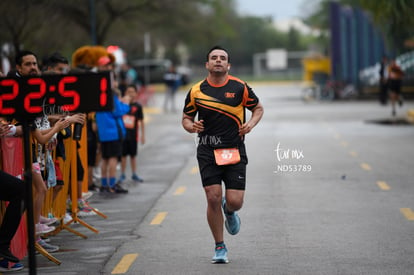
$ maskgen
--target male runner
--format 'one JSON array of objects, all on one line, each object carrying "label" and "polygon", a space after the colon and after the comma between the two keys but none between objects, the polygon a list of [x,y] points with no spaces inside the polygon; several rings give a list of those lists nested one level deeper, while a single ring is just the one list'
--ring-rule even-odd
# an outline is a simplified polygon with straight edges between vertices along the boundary
[{"label": "male runner", "polygon": [[[263,108],[257,97],[249,86],[245,82],[228,74],[230,67],[228,51],[219,46],[215,46],[208,52],[205,66],[208,71],[207,78],[194,85],[187,95],[183,112],[182,124],[185,130],[191,133],[198,133],[199,139],[199,144],[197,148],[197,156],[201,178],[207,200],[207,220],[216,245],[212,263],[228,263],[227,249],[224,243],[223,228],[224,223],[228,232],[233,235],[237,234],[240,229],[240,219],[236,211],[241,210],[245,189],[245,184],[247,157],[244,142],[244,136],[252,130],[260,120],[263,114]],[[245,112],[246,108],[252,112],[250,120],[245,122]],[[225,194],[223,198],[222,181],[225,186]],[[225,223],[223,217],[223,211],[226,218]],[[194,120],[198,113],[198,121]]]}]

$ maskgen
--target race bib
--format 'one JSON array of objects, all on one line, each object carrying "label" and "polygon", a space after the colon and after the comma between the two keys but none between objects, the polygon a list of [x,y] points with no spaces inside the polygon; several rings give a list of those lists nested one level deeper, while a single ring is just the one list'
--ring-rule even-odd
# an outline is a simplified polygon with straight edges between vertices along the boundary
[{"label": "race bib", "polygon": [[129,115],[124,115],[123,118],[124,125],[126,129],[134,129],[135,127],[135,116]]},{"label": "race bib", "polygon": [[227,165],[236,164],[240,162],[240,154],[238,148],[225,148],[221,149],[216,149],[214,150],[215,160],[217,165]]}]

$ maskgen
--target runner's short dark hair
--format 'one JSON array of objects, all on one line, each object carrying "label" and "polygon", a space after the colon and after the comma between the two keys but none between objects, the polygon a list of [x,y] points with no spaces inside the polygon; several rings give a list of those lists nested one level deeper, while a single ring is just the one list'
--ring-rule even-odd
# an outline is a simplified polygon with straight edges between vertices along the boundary
[{"label": "runner's short dark hair", "polygon": [[[206,61],[209,61],[209,56],[212,51],[217,50],[222,50],[226,52],[228,54],[228,51],[224,48],[218,45],[217,45],[213,47],[208,51],[206,58]],[[228,57],[228,62],[230,62],[230,59],[229,54]]]}]

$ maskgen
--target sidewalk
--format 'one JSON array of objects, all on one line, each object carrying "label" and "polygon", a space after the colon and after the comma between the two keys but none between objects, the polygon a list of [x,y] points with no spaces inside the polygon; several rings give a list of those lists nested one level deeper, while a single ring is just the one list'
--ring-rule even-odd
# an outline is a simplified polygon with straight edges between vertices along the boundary
[{"label": "sidewalk", "polygon": [[[129,190],[129,194],[102,194],[97,192],[89,199],[90,205],[107,215],[108,220],[96,215],[80,218],[85,222],[100,232],[96,234],[80,224],[71,224],[70,227],[87,236],[87,240],[64,230],[55,236],[50,236],[51,244],[60,246],[60,250],[52,255],[62,262],[59,266],[40,255],[36,255],[37,269],[37,274],[92,274],[110,274],[111,272],[102,271],[105,265],[123,244],[128,243],[138,238],[135,230],[142,221],[161,195],[167,190],[176,177],[178,173],[187,162],[188,156],[192,154],[192,150],[186,145],[194,143],[192,139],[179,127],[181,119],[181,112],[164,114],[160,107],[163,101],[163,94],[156,93],[150,101],[150,112],[145,114],[148,123],[146,127],[146,145],[139,145],[138,152],[138,174],[144,179],[144,183],[135,183],[128,181],[126,186]],[[12,274],[28,274],[28,257],[21,261],[26,266],[23,270]],[[182,104],[184,93],[177,94],[177,106]],[[130,176],[130,169],[127,165],[127,176]],[[173,160],[168,156],[174,156]]]}]

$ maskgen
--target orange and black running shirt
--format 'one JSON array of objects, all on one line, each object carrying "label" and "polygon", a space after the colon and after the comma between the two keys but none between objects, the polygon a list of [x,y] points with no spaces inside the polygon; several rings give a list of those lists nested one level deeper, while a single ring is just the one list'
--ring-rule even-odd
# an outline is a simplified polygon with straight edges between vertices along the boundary
[{"label": "orange and black running shirt", "polygon": [[204,120],[204,131],[199,134],[199,145],[207,145],[214,148],[226,148],[239,145],[243,142],[244,137],[239,137],[239,129],[245,122],[245,108],[251,110],[258,104],[259,100],[253,91],[246,83],[239,79],[229,75],[227,80],[223,85],[217,86],[213,85],[206,79],[194,85],[188,93],[185,102],[184,113],[189,116],[194,117],[198,114],[198,120]]}]

